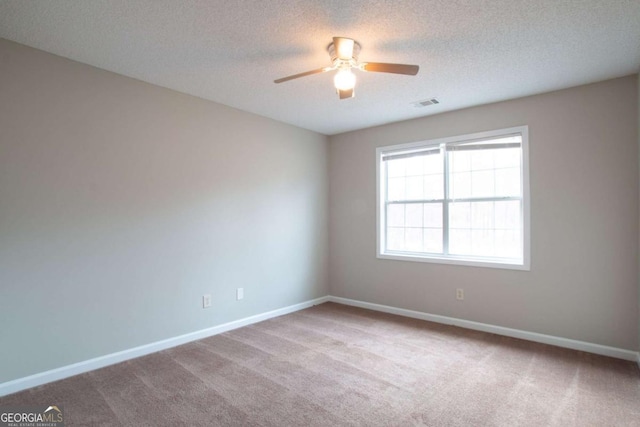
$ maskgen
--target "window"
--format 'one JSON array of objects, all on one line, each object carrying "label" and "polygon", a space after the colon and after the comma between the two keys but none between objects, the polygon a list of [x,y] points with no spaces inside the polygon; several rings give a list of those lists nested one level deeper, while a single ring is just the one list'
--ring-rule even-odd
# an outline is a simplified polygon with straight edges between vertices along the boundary
[{"label": "window", "polygon": [[383,258],[529,270],[528,137],[528,127],[513,128],[421,142],[377,148],[378,222],[378,257]]}]

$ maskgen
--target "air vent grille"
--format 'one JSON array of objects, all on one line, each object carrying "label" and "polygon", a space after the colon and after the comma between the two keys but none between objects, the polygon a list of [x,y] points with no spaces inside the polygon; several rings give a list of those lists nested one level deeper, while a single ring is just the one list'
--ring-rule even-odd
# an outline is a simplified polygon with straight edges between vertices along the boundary
[{"label": "air vent grille", "polygon": [[421,100],[423,101],[418,101],[413,103],[414,106],[420,108],[428,106],[433,105],[439,104],[441,102],[439,100],[435,98],[430,98],[432,99]]}]

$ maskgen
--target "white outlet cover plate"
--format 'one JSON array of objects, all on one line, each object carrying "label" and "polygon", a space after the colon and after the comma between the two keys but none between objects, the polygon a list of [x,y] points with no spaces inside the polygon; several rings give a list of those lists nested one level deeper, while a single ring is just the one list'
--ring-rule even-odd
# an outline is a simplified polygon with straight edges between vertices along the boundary
[{"label": "white outlet cover plate", "polygon": [[212,303],[211,295],[209,294],[203,296],[203,308],[206,308],[211,307]]}]

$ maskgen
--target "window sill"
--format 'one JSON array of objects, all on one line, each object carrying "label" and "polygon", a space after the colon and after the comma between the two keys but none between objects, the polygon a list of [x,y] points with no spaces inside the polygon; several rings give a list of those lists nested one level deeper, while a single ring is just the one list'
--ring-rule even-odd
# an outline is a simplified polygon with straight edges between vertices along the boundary
[{"label": "window sill", "polygon": [[515,270],[530,271],[529,263],[521,260],[508,260],[498,259],[494,260],[488,259],[480,259],[468,257],[455,257],[421,256],[402,253],[378,253],[377,258],[382,259],[404,261],[421,262],[478,267],[505,269]]}]

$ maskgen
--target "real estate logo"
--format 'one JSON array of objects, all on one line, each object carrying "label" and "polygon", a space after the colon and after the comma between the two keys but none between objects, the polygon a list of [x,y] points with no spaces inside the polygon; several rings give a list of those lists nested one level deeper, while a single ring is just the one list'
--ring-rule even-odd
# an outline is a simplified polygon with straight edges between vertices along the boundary
[{"label": "real estate logo", "polygon": [[12,406],[0,407],[0,427],[64,427],[64,417],[62,407],[53,405],[47,406]]}]

